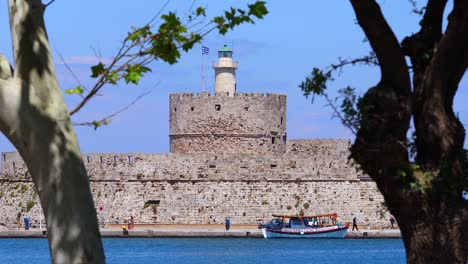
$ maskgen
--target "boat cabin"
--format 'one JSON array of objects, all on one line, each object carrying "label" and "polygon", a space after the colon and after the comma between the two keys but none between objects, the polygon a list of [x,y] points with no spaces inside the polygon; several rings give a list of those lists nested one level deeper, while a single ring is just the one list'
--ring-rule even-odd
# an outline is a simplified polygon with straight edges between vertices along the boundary
[{"label": "boat cabin", "polygon": [[329,214],[325,214],[307,216],[287,215],[272,215],[276,217],[266,224],[266,227],[273,228],[273,229],[280,228],[298,228],[319,227],[323,227],[336,225],[337,213],[333,213]]}]

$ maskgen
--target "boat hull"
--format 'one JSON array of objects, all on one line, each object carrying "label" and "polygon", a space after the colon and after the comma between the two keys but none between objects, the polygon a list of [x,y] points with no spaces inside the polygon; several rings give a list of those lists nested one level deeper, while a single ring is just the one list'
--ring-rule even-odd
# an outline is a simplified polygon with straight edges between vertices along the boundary
[{"label": "boat hull", "polygon": [[262,228],[262,233],[265,238],[344,238],[348,230],[348,226],[340,226],[342,227],[334,226],[329,227],[315,228],[299,228],[301,229],[293,228],[286,228],[278,229]]}]

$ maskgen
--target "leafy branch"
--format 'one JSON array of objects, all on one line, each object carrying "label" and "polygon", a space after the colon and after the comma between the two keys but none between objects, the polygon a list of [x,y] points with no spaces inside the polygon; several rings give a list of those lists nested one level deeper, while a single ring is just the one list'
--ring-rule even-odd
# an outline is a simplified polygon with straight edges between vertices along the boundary
[{"label": "leafy branch", "polygon": [[339,118],[343,125],[349,129],[354,134],[356,134],[360,126],[361,114],[361,102],[362,98],[356,94],[356,89],[349,86],[338,90],[339,96],[334,98],[329,95],[326,91],[328,81],[334,81],[333,74],[337,74],[340,75],[346,66],[364,65],[373,66],[378,66],[379,64],[375,55],[372,51],[369,55],[354,59],[345,59],[339,58],[338,63],[329,65],[325,71],[318,68],[313,68],[311,75],[306,78],[299,86],[303,92],[305,97],[307,98],[311,95],[313,96],[312,101],[316,95],[323,96],[327,102],[327,106],[331,107],[333,111],[333,117]]},{"label": "leafy branch", "polygon": [[135,104],[144,97],[150,94],[151,92],[152,91],[148,91],[140,95],[135,99],[124,107],[103,118],[99,120],[94,120],[90,122],[74,122],[73,125],[76,126],[92,126],[95,130],[103,125],[108,125],[111,121],[112,118],[127,110],[132,106]]}]

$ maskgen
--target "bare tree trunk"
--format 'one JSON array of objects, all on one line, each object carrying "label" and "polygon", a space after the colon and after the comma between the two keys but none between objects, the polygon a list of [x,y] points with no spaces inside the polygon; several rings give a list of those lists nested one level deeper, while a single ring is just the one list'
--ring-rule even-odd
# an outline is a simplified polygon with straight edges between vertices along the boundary
[{"label": "bare tree trunk", "polygon": [[37,189],[47,223],[50,250],[53,263],[104,263],[104,255],[97,223],[97,219],[88,179],[78,144],[56,77],[43,19],[44,6],[40,0],[9,0],[10,22],[15,64],[14,75],[4,57],[0,56],[0,129],[16,147],[25,161]]}]

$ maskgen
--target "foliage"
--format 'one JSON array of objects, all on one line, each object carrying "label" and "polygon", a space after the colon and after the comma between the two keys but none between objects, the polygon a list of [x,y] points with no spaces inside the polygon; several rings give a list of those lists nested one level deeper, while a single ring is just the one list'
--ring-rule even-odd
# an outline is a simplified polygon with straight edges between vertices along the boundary
[{"label": "foliage", "polygon": [[36,204],[35,201],[31,200],[28,200],[26,204],[26,211],[29,212],[35,205]]},{"label": "foliage", "polygon": [[329,83],[334,81],[334,77],[333,74],[340,74],[346,66],[364,65],[371,66],[378,66],[379,64],[374,52],[370,52],[370,54],[356,59],[345,59],[339,58],[338,64],[332,64],[325,69],[321,69],[314,67],[311,73],[299,86],[306,98],[317,95],[325,98],[328,104],[333,110],[333,116],[339,118],[343,125],[347,127],[354,134],[356,134],[360,127],[360,123],[362,115],[362,97],[357,94],[356,89],[350,86],[338,89],[338,95],[334,98],[327,93],[327,90]]},{"label": "foliage", "polygon": [[415,164],[411,164],[409,167],[404,169],[405,170],[400,170],[400,178],[409,185],[411,189],[424,193],[427,190],[431,188],[431,184],[434,176],[438,174],[437,172],[423,171],[419,165]]},{"label": "foliage", "polygon": [[26,185],[21,185],[21,190],[20,188],[21,193],[25,193],[28,189],[28,186]]}]

